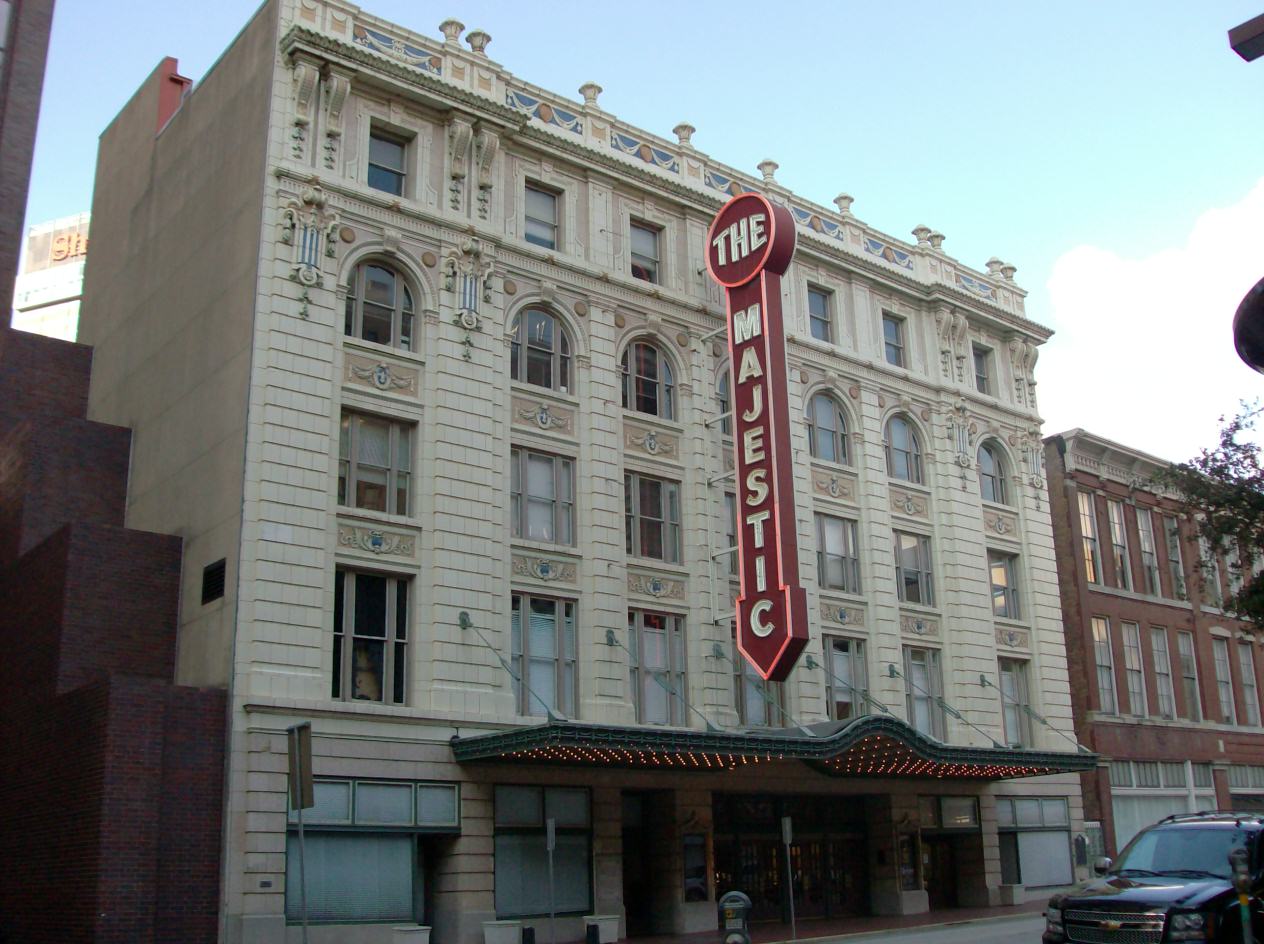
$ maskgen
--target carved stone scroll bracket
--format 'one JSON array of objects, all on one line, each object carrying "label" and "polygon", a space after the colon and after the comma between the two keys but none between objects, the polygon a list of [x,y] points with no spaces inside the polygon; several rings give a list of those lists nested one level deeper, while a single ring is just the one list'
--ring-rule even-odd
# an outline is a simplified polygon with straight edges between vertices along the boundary
[{"label": "carved stone scroll bracket", "polygon": [[477,168],[478,204],[478,214],[481,219],[487,219],[489,214],[493,184],[492,166],[499,148],[499,135],[489,128],[480,128],[475,143],[474,157]]},{"label": "carved stone scroll bracket", "polygon": [[450,178],[449,191],[451,209],[461,209],[464,183],[467,175],[467,166],[471,142],[473,135],[473,125],[466,119],[454,116],[449,120],[448,135],[450,158]]},{"label": "carved stone scroll bracket", "polygon": [[331,71],[326,80],[326,91],[324,111],[325,115],[324,125],[325,139],[323,147],[325,168],[336,169],[338,153],[344,130],[344,108],[350,92],[350,77]]},{"label": "carved stone scroll bracket", "polygon": [[306,160],[310,128],[312,123],[316,92],[320,79],[320,69],[315,62],[300,58],[294,61],[293,68],[294,90],[294,116],[291,134],[291,156],[298,161]]}]

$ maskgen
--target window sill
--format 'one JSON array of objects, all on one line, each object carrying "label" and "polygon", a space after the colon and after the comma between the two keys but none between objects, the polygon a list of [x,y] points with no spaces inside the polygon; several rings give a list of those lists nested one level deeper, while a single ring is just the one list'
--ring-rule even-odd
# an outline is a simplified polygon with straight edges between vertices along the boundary
[{"label": "window sill", "polygon": [[422,523],[420,519],[410,516],[393,514],[349,506],[338,505],[337,514],[340,519],[353,520],[376,524],[380,524],[406,528],[417,531],[422,530]]},{"label": "window sill", "polygon": [[623,407],[623,417],[625,421],[630,420],[635,422],[652,423],[668,431],[682,435],[685,433],[685,426],[680,422],[664,418],[655,414],[645,413],[631,408]]},{"label": "window sill", "polygon": [[510,380],[510,388],[512,393],[527,399],[544,397],[571,408],[578,410],[580,406],[580,401],[577,395],[519,380]]},{"label": "window sill", "polygon": [[628,569],[656,569],[668,572],[674,577],[689,577],[690,571],[685,564],[667,562],[659,559],[641,557],[625,554],[625,558]]},{"label": "window sill", "polygon": [[[391,356],[418,366],[424,366],[425,360],[421,354],[401,348],[369,341],[351,335],[341,334],[344,349],[349,349],[376,356]],[[414,315],[415,320],[418,315]]]},{"label": "window sill", "polygon": [[517,537],[511,537],[511,544],[513,548],[538,554],[546,554],[571,558],[577,562],[582,560],[582,554],[575,545],[566,545]]},{"label": "window sill", "polygon": [[1119,598],[1141,602],[1171,606],[1179,609],[1193,611],[1193,605],[1190,601],[1158,596],[1154,596],[1107,586],[1103,584],[1086,581],[1086,588],[1093,593],[1099,593]]}]

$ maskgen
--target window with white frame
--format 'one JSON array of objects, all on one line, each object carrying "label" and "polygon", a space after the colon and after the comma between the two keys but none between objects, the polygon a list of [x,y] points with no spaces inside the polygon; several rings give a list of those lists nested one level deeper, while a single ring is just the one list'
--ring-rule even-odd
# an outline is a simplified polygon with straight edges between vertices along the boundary
[{"label": "window with white frame", "polygon": [[1107,714],[1116,714],[1118,710],[1116,697],[1113,658],[1110,635],[1109,621],[1101,617],[1092,617],[1091,623],[1093,635],[1097,682],[1101,712]]},{"label": "window with white frame", "polygon": [[639,723],[682,725],[686,723],[686,708],[687,700],[684,622],[682,617],[669,614],[630,609],[628,615],[630,682]]},{"label": "window with white frame", "polygon": [[1240,675],[1242,680],[1243,700],[1245,712],[1244,723],[1250,726],[1260,726],[1261,722],[1260,704],[1258,694],[1258,686],[1252,644],[1241,641],[1238,645]]},{"label": "window with white frame", "polygon": [[978,477],[981,498],[985,501],[1001,504],[1007,504],[1007,496],[1004,461],[996,448],[992,444],[984,443],[979,448],[977,453],[978,469]]},{"label": "window with white frame", "polygon": [[1123,505],[1121,501],[1108,498],[1107,503],[1108,517],[1110,526],[1115,576],[1115,587],[1127,590],[1132,590],[1132,579]]},{"label": "window with white frame", "polygon": [[1212,789],[1211,764],[1174,761],[1129,761],[1111,761],[1109,772],[1116,848],[1121,848],[1141,829],[1168,815],[1216,808],[1216,798]]},{"label": "window with white frame", "polygon": [[1237,724],[1230,664],[1229,647],[1229,640],[1219,637],[1213,637],[1212,642],[1215,673],[1221,720],[1227,724]]},{"label": "window with white frame", "polygon": [[909,722],[918,732],[940,740],[944,738],[945,722],[942,704],[942,678],[940,664],[940,654],[938,650],[912,647],[904,647],[906,690],[906,706]]},{"label": "window with white frame", "polygon": [[413,426],[369,415],[344,411],[341,416],[339,448],[338,505],[407,516],[410,510],[412,443]]},{"label": "window with white frame", "polygon": [[1007,619],[1021,619],[1021,612],[1017,582],[1017,555],[995,550],[988,550],[988,558],[992,603],[994,616]]},{"label": "window with white frame", "polygon": [[837,401],[827,393],[817,393],[810,399],[806,416],[809,451],[813,458],[844,464],[849,464],[848,434],[845,415]]},{"label": "window with white frame", "polygon": [[857,639],[829,636],[824,638],[827,673],[827,696],[831,720],[845,720],[867,714],[867,703],[868,681],[864,642]]},{"label": "window with white frame", "polygon": [[655,284],[660,283],[660,229],[649,224],[634,221],[630,223],[631,263],[631,272],[634,277]]},{"label": "window with white frame", "polygon": [[1145,591],[1148,595],[1156,596],[1161,595],[1161,588],[1152,512],[1147,508],[1138,507],[1136,511]]},{"label": "window with white frame", "polygon": [[1197,722],[1202,720],[1202,710],[1193,633],[1181,630],[1177,636],[1182,688],[1185,705],[1184,718]]},{"label": "window with white frame", "polygon": [[1021,884],[1031,888],[1065,885],[1074,881],[1071,853],[1069,808],[1065,797],[997,797],[996,805],[998,841],[1002,882],[1009,884]]},{"label": "window with white frame", "polygon": [[1080,491],[1078,495],[1079,521],[1082,538],[1082,556],[1088,583],[1099,583],[1101,579],[1101,569],[1098,542],[1097,522],[1094,497],[1091,493]]},{"label": "window with white frame", "polygon": [[[551,874],[554,913],[558,914],[582,915],[590,911],[593,902],[591,800],[586,788],[498,785],[494,789],[494,881],[496,918],[507,919],[548,914]],[[554,848],[550,856],[548,845],[548,820],[553,820]]]},{"label": "window with white frame", "polygon": [[887,363],[899,367],[907,367],[905,332],[905,320],[884,312],[882,319],[884,350],[884,357]]},{"label": "window with white frame", "polygon": [[516,316],[511,327],[511,379],[564,393],[572,393],[571,358],[571,343],[568,333],[559,318],[549,311],[539,308],[530,308]]},{"label": "window with white frame", "polygon": [[1141,645],[1140,626],[1133,622],[1120,621],[1124,647],[1125,675],[1130,714],[1136,716],[1146,716],[1149,712],[1147,700]]},{"label": "window with white frame", "polygon": [[734,624],[731,628],[731,655],[733,667],[733,697],[740,724],[747,727],[784,727],[787,723],[784,707],[785,691],[782,682],[773,682],[763,679],[755,668],[738,650],[735,637],[736,629]]},{"label": "window with white frame", "polygon": [[675,390],[674,377],[670,362],[657,345],[644,341],[637,341],[627,347],[621,359],[622,383],[622,404],[624,408],[670,420],[675,418]]},{"label": "window with white frame", "polygon": [[854,520],[816,513],[815,518],[817,546],[818,579],[820,587],[855,594],[860,594],[860,566],[858,544],[858,525]]},{"label": "window with white frame", "polygon": [[1221,584],[1221,573],[1218,556],[1206,537],[1200,535],[1199,539],[1201,572],[1201,580],[1206,602],[1215,607],[1221,607],[1223,603]]},{"label": "window with white frame", "polygon": [[1172,664],[1167,629],[1162,627],[1151,627],[1151,636],[1156,682],[1156,692],[1159,716],[1166,719],[1176,718]]},{"label": "window with white frame", "polygon": [[459,792],[457,784],[372,780],[315,780],[313,786],[314,806],[303,811],[305,856],[299,857],[296,810],[287,811],[285,913],[288,922],[299,922],[303,917],[300,890],[305,886],[308,919],[313,923],[421,922],[425,920],[419,883],[424,852],[418,841],[424,835],[454,835],[460,832]]},{"label": "window with white frame", "polygon": [[1183,600],[1187,599],[1187,594],[1181,545],[1181,536],[1178,519],[1172,516],[1163,516],[1163,525],[1169,575],[1173,594],[1176,599]]},{"label": "window with white frame", "polygon": [[639,473],[625,473],[625,551],[630,556],[655,559],[678,564],[681,558],[680,525],[680,483],[659,479]]},{"label": "window with white frame", "polygon": [[724,497],[725,511],[725,547],[730,549],[726,555],[728,563],[728,574],[737,575],[738,571],[737,532],[737,505],[735,493],[725,493]]},{"label": "window with white frame", "polygon": [[406,700],[408,673],[409,580],[402,577],[359,571],[339,569],[335,575],[332,698],[337,699],[403,704]]},{"label": "window with white frame", "polygon": [[807,288],[809,318],[811,335],[816,339],[827,342],[833,342],[832,299],[832,294],[824,290],[810,286]]},{"label": "window with white frame", "polygon": [[370,131],[367,182],[370,187],[399,197],[405,194],[406,173],[405,162],[408,146],[407,140],[375,128]]},{"label": "window with white frame", "polygon": [[986,395],[994,395],[995,391],[991,364],[992,354],[989,349],[975,343],[972,347],[972,355],[975,386],[977,391]]},{"label": "window with white frame", "polygon": [[563,716],[573,716],[576,702],[576,605],[574,601],[516,592],[512,597],[511,620],[511,641],[517,710],[520,715],[546,716],[550,710]]},{"label": "window with white frame", "polygon": [[560,197],[557,191],[529,181],[525,187],[525,238],[527,242],[550,250],[558,248]]},{"label": "window with white frame", "polygon": [[918,434],[912,424],[906,417],[897,414],[888,421],[886,428],[886,460],[888,477],[917,484],[923,483],[922,456],[922,448]]},{"label": "window with white frame", "polygon": [[359,264],[352,272],[347,283],[344,325],[344,333],[348,336],[405,350],[413,350],[415,308],[412,293],[403,278],[394,269],[383,263],[371,261]]},{"label": "window with white frame", "polygon": [[511,515],[514,538],[566,545],[574,545],[574,465],[571,459],[514,446],[511,450]]},{"label": "window with white frame", "polygon": [[733,431],[731,411],[732,407],[731,388],[729,371],[725,370],[721,372],[717,380],[716,393],[717,405],[720,416],[720,430],[723,436],[731,436]]},{"label": "window with white frame", "polygon": [[900,602],[921,604],[928,606],[934,606],[934,587],[931,552],[931,541],[928,536],[895,531],[894,536],[896,559],[897,594]]},{"label": "window with white frame", "polygon": [[1030,706],[1026,661],[1002,658],[998,662],[1003,722],[1006,744],[1012,747],[1023,747],[1032,745],[1029,710]]}]

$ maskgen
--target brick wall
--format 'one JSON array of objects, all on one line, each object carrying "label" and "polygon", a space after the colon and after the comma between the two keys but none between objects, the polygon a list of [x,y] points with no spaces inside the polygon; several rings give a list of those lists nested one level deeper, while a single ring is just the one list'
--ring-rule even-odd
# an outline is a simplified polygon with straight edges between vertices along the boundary
[{"label": "brick wall", "polygon": [[81,346],[0,329],[0,600],[0,635],[6,656],[0,660],[0,862],[22,865],[0,870],[0,942],[211,943],[217,938],[226,698],[222,689],[196,689],[172,685],[181,559],[181,539],[123,528],[129,431],[84,420],[91,351]]}]

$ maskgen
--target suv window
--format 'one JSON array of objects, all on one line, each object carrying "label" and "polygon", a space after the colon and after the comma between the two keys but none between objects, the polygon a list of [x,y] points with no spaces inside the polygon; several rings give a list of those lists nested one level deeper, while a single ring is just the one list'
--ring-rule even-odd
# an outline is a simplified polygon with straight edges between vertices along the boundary
[{"label": "suv window", "polygon": [[1195,872],[1206,873],[1226,880],[1231,878],[1231,870],[1228,857],[1232,850],[1246,846],[1249,833],[1230,824],[1218,825],[1197,824],[1161,827],[1145,830],[1132,839],[1110,871],[1121,874],[1136,871],[1167,875]]}]

